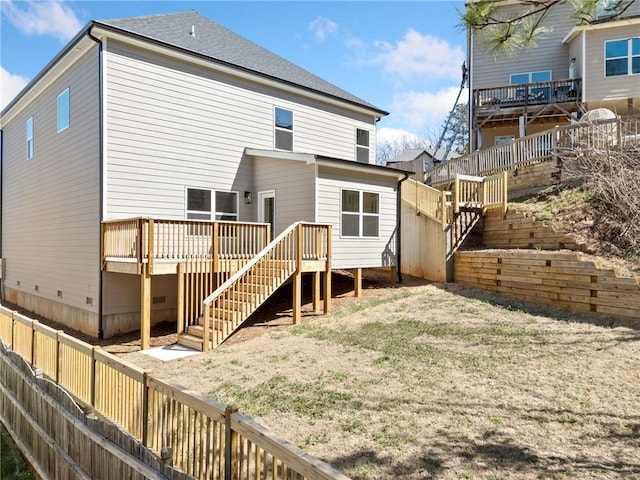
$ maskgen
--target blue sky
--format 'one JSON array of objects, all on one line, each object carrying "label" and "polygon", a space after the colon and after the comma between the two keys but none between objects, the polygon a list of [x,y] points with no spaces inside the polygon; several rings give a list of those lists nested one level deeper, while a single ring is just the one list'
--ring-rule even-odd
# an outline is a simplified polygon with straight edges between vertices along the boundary
[{"label": "blue sky", "polygon": [[189,10],[196,10],[203,15],[390,113],[379,125],[379,141],[408,134],[432,137],[453,105],[461,79],[461,64],[465,57],[466,34],[457,27],[459,20],[457,10],[463,10],[463,1],[320,1],[316,2],[302,1],[277,2],[273,1],[31,1],[0,0],[1,17],[0,30],[0,108],[7,104],[31,78],[37,74],[88,21]]}]

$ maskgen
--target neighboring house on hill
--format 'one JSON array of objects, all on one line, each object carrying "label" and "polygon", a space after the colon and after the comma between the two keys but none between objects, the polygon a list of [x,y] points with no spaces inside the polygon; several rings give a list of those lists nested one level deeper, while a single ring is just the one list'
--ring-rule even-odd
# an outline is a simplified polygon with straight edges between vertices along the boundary
[{"label": "neighboring house on hill", "polygon": [[[447,150],[443,148],[437,150],[434,148],[427,148],[425,149],[408,149],[404,151],[399,155],[393,159],[387,162],[386,166],[411,172],[413,177],[420,179],[424,178],[424,172],[433,166],[434,163],[441,162]],[[450,151],[447,157],[448,160],[458,157],[457,153]]]},{"label": "neighboring house on hill", "polygon": [[[203,258],[213,259],[212,249],[220,254],[203,271],[224,265],[229,275],[248,260],[232,248],[257,253],[269,239],[248,246],[259,227],[248,223],[246,239],[235,223],[211,234],[213,221],[269,223],[272,238],[299,220],[333,225],[331,268],[364,268],[397,265],[397,190],[406,173],[375,165],[376,121],[387,113],[192,11],[181,13],[90,22],[1,113],[2,143],[2,242],[4,299],[49,318],[97,337],[138,329],[150,309],[151,323],[175,319],[186,300],[180,295],[191,287],[180,276],[180,264],[198,244]],[[201,286],[202,296],[190,301],[197,306],[216,285]],[[157,220],[128,220],[138,216]],[[223,258],[223,247],[231,254]]]},{"label": "neighboring house on hill", "polygon": [[[640,114],[640,1],[636,1],[618,18],[613,18],[599,5],[597,13],[598,20],[590,24],[577,26],[573,15],[574,7],[571,2],[563,2],[553,6],[542,22],[543,26],[550,29],[537,40],[535,47],[523,50],[514,55],[495,58],[491,49],[482,38],[482,33],[470,32],[470,48],[468,52],[468,63],[470,70],[470,88],[471,150],[491,147],[519,137],[550,129],[557,125],[567,124],[588,110],[605,107],[622,116]],[[500,8],[503,12],[523,7],[517,1],[505,0]]]}]

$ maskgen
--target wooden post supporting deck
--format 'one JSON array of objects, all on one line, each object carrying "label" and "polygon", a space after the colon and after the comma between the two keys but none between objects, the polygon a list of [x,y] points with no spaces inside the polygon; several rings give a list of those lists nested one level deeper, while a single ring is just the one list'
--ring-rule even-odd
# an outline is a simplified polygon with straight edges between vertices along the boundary
[{"label": "wooden post supporting deck", "polygon": [[362,294],[362,268],[357,268],[353,270],[354,278],[354,296],[359,298]]},{"label": "wooden post supporting deck", "polygon": [[329,225],[327,231],[327,254],[326,263],[324,277],[324,313],[326,314],[330,312],[331,308],[331,269],[332,247],[332,227],[333,226]]},{"label": "wooden post supporting deck", "polygon": [[319,313],[321,310],[321,271],[317,271],[313,273],[313,308],[315,313]]},{"label": "wooden post supporting deck", "polygon": [[178,292],[177,301],[177,334],[183,334],[185,330],[184,299],[185,294],[184,283],[184,265],[181,261],[177,266],[177,288]]},{"label": "wooden post supporting deck", "polygon": [[302,281],[302,270],[303,246],[302,225],[298,225],[296,228],[296,269],[293,280],[293,305],[292,309],[293,323],[296,324],[300,322],[301,312],[301,305],[302,297],[301,293]]},{"label": "wooden post supporting deck", "polygon": [[151,276],[148,268],[148,264],[142,264],[141,281],[141,298],[140,300],[141,304],[140,315],[141,325],[140,329],[141,333],[141,349],[144,350],[150,348],[150,327],[151,323],[150,319],[151,315]]}]

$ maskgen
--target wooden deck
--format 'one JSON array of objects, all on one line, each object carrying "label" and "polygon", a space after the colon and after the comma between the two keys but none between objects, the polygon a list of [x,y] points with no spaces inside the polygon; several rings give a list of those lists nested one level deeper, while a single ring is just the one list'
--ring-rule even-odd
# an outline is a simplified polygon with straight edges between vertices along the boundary
[{"label": "wooden deck", "polygon": [[[178,275],[178,332],[184,343],[205,350],[211,346],[205,339],[207,331],[214,347],[226,339],[280,286],[293,277],[294,281],[293,311],[294,323],[300,318],[300,278],[303,273],[314,272],[314,307],[320,311],[320,274],[324,273],[324,312],[329,310],[331,286],[331,226],[307,223],[294,224],[272,241],[269,223],[215,222],[142,218],[133,218],[103,222],[102,271],[136,275],[140,277],[141,344],[143,349],[149,346],[151,308],[151,284],[153,276],[172,274]],[[216,310],[212,322],[207,322],[205,313],[211,309]]]}]

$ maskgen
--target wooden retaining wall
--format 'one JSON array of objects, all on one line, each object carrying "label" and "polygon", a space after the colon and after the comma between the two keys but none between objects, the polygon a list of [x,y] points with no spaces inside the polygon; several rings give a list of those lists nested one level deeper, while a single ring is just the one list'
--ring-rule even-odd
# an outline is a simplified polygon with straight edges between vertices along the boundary
[{"label": "wooden retaining wall", "polygon": [[478,226],[482,231],[482,245],[486,248],[494,248],[507,249],[512,248],[554,250],[568,249],[573,250],[579,250],[580,246],[576,242],[574,238],[565,234],[556,231],[545,222],[537,220],[532,216],[510,209],[505,214],[497,210],[488,211],[483,218],[482,224]]},{"label": "wooden retaining wall", "polygon": [[509,171],[508,180],[508,190],[510,199],[516,198],[525,194],[533,189],[537,190],[543,187],[558,184],[561,179],[561,174],[562,170],[561,165],[556,159],[550,159],[542,162],[529,165],[519,166]]},{"label": "wooden retaining wall", "polygon": [[[172,385],[154,377],[150,372],[126,363],[117,357],[0,305],[0,343],[8,345],[33,368],[40,370],[45,377],[68,392],[83,409],[116,424],[142,446],[163,457],[175,467],[196,479],[219,480],[279,479],[314,480],[349,480],[346,476],[329,465],[313,457],[237,411],[236,407],[226,406],[195,393]],[[62,451],[40,451],[48,441],[32,443],[35,437],[47,431],[57,417],[54,409],[48,409],[41,418],[44,428],[30,430],[23,425],[14,426],[17,442],[27,457],[43,454],[42,461],[47,467],[56,466],[52,459]],[[101,455],[99,442],[93,447],[82,439],[68,450],[69,465],[82,464],[93,454],[84,448],[98,449],[97,458]],[[106,469],[107,478],[157,478],[152,476],[129,475],[123,466],[116,470]],[[90,479],[83,467],[63,476],[55,471],[48,478]],[[42,404],[44,396],[34,395],[35,400],[18,396],[12,403],[18,411],[31,401]],[[4,412],[5,385],[0,390],[0,409],[3,424],[15,415],[15,411]],[[76,442],[75,431],[66,430],[60,442]]]},{"label": "wooden retaining wall", "polygon": [[559,252],[528,250],[475,250],[456,252],[454,259],[454,275],[455,281],[479,288],[508,294],[525,301],[549,305],[575,312],[600,314],[640,325],[640,277],[621,277],[615,269],[601,267],[598,263],[584,259],[580,252]]}]

